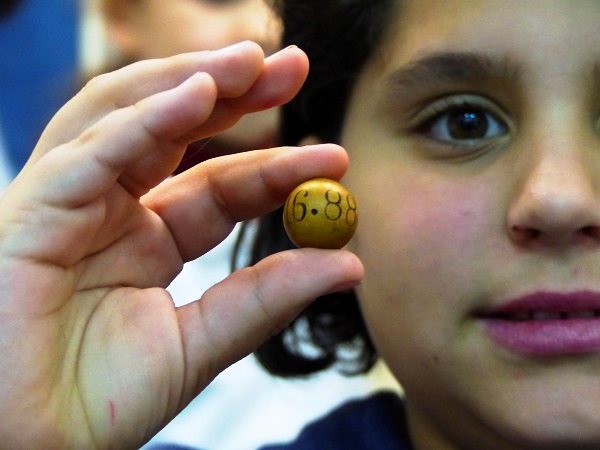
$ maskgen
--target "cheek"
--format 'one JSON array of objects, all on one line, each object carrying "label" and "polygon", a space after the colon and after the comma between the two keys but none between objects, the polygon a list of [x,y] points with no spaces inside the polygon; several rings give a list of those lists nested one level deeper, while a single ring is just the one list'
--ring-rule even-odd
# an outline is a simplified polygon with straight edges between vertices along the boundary
[{"label": "cheek", "polygon": [[[387,184],[384,176],[363,185],[369,187],[369,194],[357,186],[356,196],[360,196],[360,222],[352,248],[365,263],[366,277],[358,292],[363,310],[377,346],[394,367],[394,360],[419,358],[452,353],[448,347],[453,343],[458,324],[465,316],[471,313],[474,303],[485,287],[487,270],[494,267],[495,253],[491,230],[498,230],[499,216],[498,199],[493,197],[494,190],[480,180],[460,183],[455,180],[441,180],[425,176],[399,183],[397,174]],[[411,346],[398,346],[398,342],[412,342]]]},{"label": "cheek", "polygon": [[399,274],[402,267],[402,279],[410,278],[425,279],[447,285],[454,279],[465,277],[475,262],[484,258],[489,246],[490,230],[497,229],[498,213],[488,189],[471,189],[469,185],[460,185],[423,180],[420,184],[405,183],[380,190],[377,195],[361,196],[361,220],[357,239],[368,265],[376,267],[384,260],[390,262],[385,268]]},{"label": "cheek", "polygon": [[279,110],[275,108],[270,109],[246,115],[231,128],[219,134],[214,140],[224,145],[235,147],[234,150],[241,151],[247,149],[253,149],[273,147],[277,145],[277,126],[279,118]]}]

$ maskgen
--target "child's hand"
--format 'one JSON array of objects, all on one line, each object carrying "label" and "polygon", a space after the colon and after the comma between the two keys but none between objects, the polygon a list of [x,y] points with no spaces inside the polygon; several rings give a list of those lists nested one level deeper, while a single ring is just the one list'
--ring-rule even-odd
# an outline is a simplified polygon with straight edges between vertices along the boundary
[{"label": "child's hand", "polygon": [[297,92],[309,69],[305,55],[297,49],[287,49],[265,60],[258,45],[247,43],[235,48],[138,63],[93,81],[58,113],[44,133],[29,163],[0,201],[0,440],[5,448],[132,448],[139,446],[187,404],[220,370],[248,353],[283,326],[320,294],[360,281],[363,267],[353,255],[343,251],[296,250],[271,256],[254,267],[241,270],[209,290],[202,300],[176,310],[165,288],[181,268],[183,262],[198,257],[224,239],[237,221],[252,218],[280,206],[289,192],[302,181],[317,176],[339,179],[347,168],[347,155],[334,145],[259,151],[211,160],[175,178],[166,180],[181,158],[188,143],[224,130],[246,113],[285,103]]}]

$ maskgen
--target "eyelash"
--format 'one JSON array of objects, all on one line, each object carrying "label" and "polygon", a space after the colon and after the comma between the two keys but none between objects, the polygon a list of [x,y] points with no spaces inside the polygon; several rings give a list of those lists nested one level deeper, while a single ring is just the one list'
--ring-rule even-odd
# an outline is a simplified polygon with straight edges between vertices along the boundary
[{"label": "eyelash", "polygon": [[[508,134],[510,128],[502,117],[498,107],[488,100],[482,97],[470,96],[454,96],[440,99],[429,105],[417,114],[414,130],[426,138],[444,146],[462,150],[466,152],[482,148],[494,143],[498,139]],[[462,113],[462,119],[469,118],[476,125],[483,120],[485,136],[459,139],[452,136],[452,132],[448,129],[453,113]]]}]

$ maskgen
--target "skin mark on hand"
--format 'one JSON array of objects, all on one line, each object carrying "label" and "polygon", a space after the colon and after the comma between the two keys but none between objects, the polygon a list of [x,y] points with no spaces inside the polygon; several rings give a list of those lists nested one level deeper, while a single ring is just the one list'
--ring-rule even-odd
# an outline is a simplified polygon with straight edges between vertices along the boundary
[{"label": "skin mark on hand", "polygon": [[114,426],[116,423],[116,408],[114,402],[111,400],[109,400],[108,404],[109,408],[109,412],[110,422],[111,426]]}]

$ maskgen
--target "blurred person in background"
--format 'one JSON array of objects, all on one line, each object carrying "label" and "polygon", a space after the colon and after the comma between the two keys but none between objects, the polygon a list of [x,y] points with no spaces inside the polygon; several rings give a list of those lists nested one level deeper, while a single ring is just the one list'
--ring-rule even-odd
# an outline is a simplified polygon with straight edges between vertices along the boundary
[{"label": "blurred person in background", "polygon": [[[116,54],[109,63],[114,69],[135,61],[172,56],[177,54],[201,50],[216,50],[241,41],[250,40],[259,44],[267,56],[278,50],[282,31],[280,21],[266,0],[230,0],[226,1],[204,0],[98,0],[101,13],[105,23],[107,36],[116,49]],[[271,147],[276,144],[278,109],[270,109],[245,116],[232,128],[215,137],[191,146],[178,171],[183,170],[201,161],[215,156],[242,151]]]},{"label": "blurred person in background", "polygon": [[11,180],[22,168],[48,122],[57,111],[74,93],[78,70],[79,0],[64,0],[60,2],[48,2],[44,0],[1,0],[0,6],[0,136],[1,169],[6,175],[5,180]]}]

